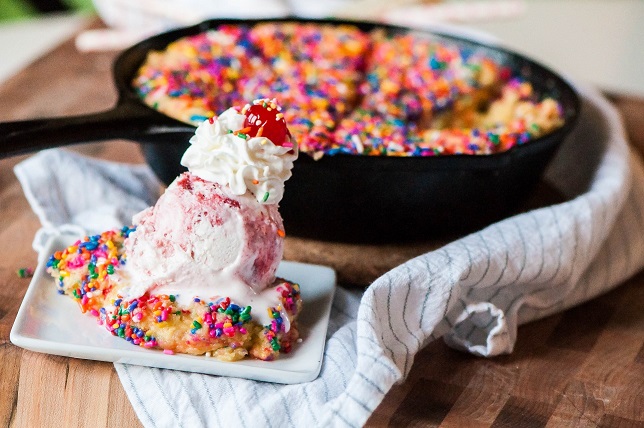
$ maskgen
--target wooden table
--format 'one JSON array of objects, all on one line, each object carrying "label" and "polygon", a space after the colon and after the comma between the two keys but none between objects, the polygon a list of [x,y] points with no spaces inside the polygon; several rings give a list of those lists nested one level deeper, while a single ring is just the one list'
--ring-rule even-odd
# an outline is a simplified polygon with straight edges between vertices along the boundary
[{"label": "wooden table", "polygon": [[[372,426],[530,426],[644,426],[644,275],[640,274],[612,292],[584,305],[520,328],[515,352],[510,356],[482,359],[448,349],[441,341],[432,343],[420,353],[406,382],[393,388],[368,422]],[[18,268],[36,266],[36,255],[29,244],[40,223],[31,210],[12,171],[13,166],[25,157],[0,160],[0,344],[0,426],[31,427],[58,426],[131,427],[140,425],[111,364],[33,353],[13,346],[9,341],[9,333],[29,281],[16,275]],[[80,54],[67,42],[33,64],[0,87],[0,121],[46,116],[76,114],[105,109],[115,102],[110,70],[115,53]],[[119,161],[139,163],[143,161],[136,144],[124,141],[80,145],[73,148],[88,155]],[[644,101],[618,96],[615,101],[625,116],[635,147],[644,148]]]}]

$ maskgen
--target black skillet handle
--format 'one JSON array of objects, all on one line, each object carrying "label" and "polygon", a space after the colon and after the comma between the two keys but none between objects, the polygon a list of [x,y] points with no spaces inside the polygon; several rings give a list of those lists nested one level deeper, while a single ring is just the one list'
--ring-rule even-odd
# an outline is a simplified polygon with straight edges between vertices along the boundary
[{"label": "black skillet handle", "polygon": [[179,134],[194,133],[194,128],[145,107],[126,103],[119,103],[115,108],[104,112],[75,116],[18,121],[0,123],[0,158],[7,157],[70,144],[121,138],[134,140],[157,141],[169,140]]}]

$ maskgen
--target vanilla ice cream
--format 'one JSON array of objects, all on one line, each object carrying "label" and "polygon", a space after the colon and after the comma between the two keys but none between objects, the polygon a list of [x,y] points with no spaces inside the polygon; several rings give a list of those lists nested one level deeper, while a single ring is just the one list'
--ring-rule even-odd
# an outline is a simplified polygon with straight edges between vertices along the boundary
[{"label": "vanilla ice cream", "polygon": [[[283,254],[284,229],[277,205],[283,196],[284,181],[290,177],[293,162],[297,156],[297,146],[293,144],[279,109],[272,100],[260,100],[240,111],[231,108],[215,119],[204,121],[198,128],[181,162],[190,169],[172,183],[156,204],[136,215],[133,220],[136,229],[126,242],[127,261],[124,278],[131,284],[125,291],[128,299],[139,297],[146,293],[174,295],[187,302],[195,298],[210,299],[223,296],[254,306],[276,306],[279,302],[279,294],[269,288],[275,280],[275,272]],[[274,143],[268,136],[282,140]]]}]

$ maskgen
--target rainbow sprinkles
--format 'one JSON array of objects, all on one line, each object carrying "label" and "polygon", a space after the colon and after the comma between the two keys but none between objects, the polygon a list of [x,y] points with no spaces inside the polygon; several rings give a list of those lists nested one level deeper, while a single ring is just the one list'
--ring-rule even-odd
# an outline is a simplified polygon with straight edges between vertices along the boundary
[{"label": "rainbow sprinkles", "polygon": [[146,348],[163,350],[169,354],[178,352],[212,356],[225,361],[234,361],[243,358],[249,353],[256,358],[267,360],[275,359],[280,353],[289,353],[298,334],[293,328],[287,333],[282,315],[284,311],[294,318],[301,308],[300,292],[297,284],[281,279],[277,289],[282,297],[280,306],[266,308],[271,322],[263,327],[253,321],[252,306],[239,306],[226,297],[210,301],[194,298],[192,303],[186,307],[179,306],[174,295],[147,295],[131,300],[124,299],[119,293],[123,286],[119,279],[119,272],[127,262],[124,251],[123,241],[136,229],[126,227],[97,235],[85,237],[66,248],[53,254],[47,262],[47,270],[55,278],[59,293],[69,296],[78,303],[81,311],[97,318],[97,322],[113,335],[124,339],[132,344]]},{"label": "rainbow sprinkles", "polygon": [[151,52],[132,84],[145,103],[172,117],[196,125],[227,105],[238,104],[252,96],[277,96],[283,104],[285,117],[301,151],[316,159],[337,154],[384,156],[486,155],[505,151],[517,145],[524,144],[563,125],[563,114],[560,104],[552,97],[537,95],[531,83],[479,50],[414,33],[390,35],[378,30],[365,33],[352,26],[342,25],[287,23],[263,23],[252,27],[227,25],[173,42],[163,51]]}]

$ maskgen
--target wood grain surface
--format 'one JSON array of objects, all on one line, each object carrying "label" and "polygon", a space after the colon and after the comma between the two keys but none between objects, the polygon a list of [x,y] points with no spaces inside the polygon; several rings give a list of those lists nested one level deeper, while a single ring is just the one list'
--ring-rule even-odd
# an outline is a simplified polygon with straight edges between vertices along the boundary
[{"label": "wood grain surface", "polygon": [[[584,305],[520,328],[515,352],[508,356],[483,359],[449,349],[440,341],[432,343],[418,355],[408,379],[391,390],[368,422],[368,426],[431,426],[518,427],[595,426],[644,427],[644,275],[640,274],[614,291]],[[140,425],[111,364],[33,353],[13,346],[9,341],[9,332],[29,282],[15,274],[19,268],[36,266],[36,254],[31,248],[31,240],[40,223],[29,207],[11,169],[25,157],[0,160],[0,409],[0,427],[135,427]],[[110,73],[114,53],[78,54],[71,40],[40,59],[0,87],[0,121],[85,113],[109,108],[116,100]],[[385,249],[390,258],[368,273],[356,268],[356,252],[367,250],[337,246],[313,246],[309,243],[294,239],[290,247],[292,252],[305,251],[319,263],[330,250],[344,262],[341,272],[361,272],[363,281],[425,249],[420,247],[392,246]],[[75,146],[71,148],[88,155],[124,162],[143,162],[136,144],[124,140]],[[635,147],[644,149],[644,101],[616,96],[613,100],[623,112]],[[427,243],[428,248],[439,243]]]}]

